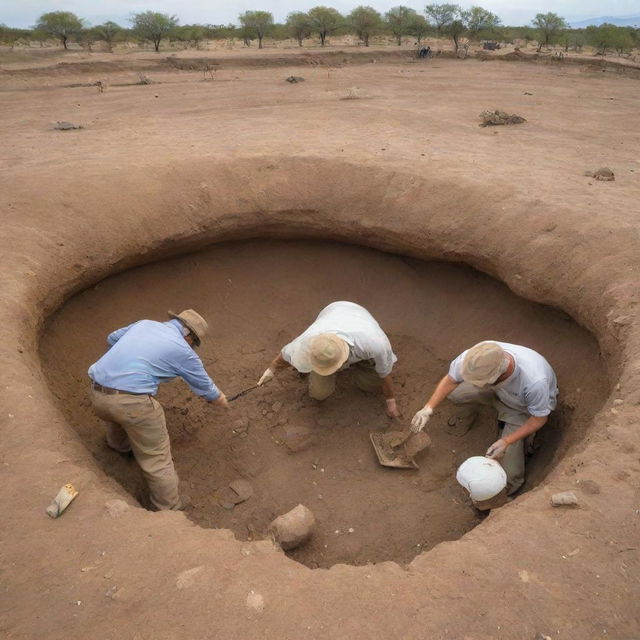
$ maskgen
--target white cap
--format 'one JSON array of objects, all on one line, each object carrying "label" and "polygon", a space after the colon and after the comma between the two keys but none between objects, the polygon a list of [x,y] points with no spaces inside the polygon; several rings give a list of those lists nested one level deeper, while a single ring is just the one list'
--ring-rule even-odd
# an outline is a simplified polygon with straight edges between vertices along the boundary
[{"label": "white cap", "polygon": [[495,496],[499,493],[506,487],[507,479],[506,473],[500,464],[496,460],[481,456],[475,456],[469,458],[459,466],[456,476],[457,481],[468,491],[472,500],[477,501],[487,500]]}]

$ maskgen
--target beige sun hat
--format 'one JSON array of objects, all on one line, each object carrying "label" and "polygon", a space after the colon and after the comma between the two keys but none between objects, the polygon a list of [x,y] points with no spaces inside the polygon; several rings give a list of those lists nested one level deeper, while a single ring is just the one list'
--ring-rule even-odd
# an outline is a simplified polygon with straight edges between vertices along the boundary
[{"label": "beige sun hat", "polygon": [[313,337],[309,344],[309,350],[308,355],[311,368],[316,373],[323,376],[327,376],[337,372],[347,360],[349,356],[349,346],[346,341],[334,334],[326,333]]},{"label": "beige sun hat", "polygon": [[463,380],[477,386],[482,386],[493,383],[504,371],[505,352],[497,343],[488,341],[476,344],[468,350],[463,360],[461,372]]},{"label": "beige sun hat", "polygon": [[171,311],[167,311],[169,316],[178,320],[187,327],[193,336],[196,346],[200,345],[202,339],[208,331],[208,325],[202,316],[192,309],[186,309],[177,314]]}]

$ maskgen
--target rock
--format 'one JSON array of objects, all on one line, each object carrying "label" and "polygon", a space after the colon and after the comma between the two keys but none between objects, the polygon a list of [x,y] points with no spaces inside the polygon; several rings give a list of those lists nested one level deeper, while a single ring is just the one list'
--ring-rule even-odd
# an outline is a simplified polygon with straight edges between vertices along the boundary
[{"label": "rock", "polygon": [[237,495],[236,504],[238,504],[245,501],[253,495],[253,489],[250,483],[243,479],[237,479],[229,483],[229,488]]},{"label": "rock", "polygon": [[305,81],[303,77],[295,76],[294,77],[293,75],[286,78],[286,81],[290,83],[298,83],[303,82]]},{"label": "rock", "polygon": [[537,633],[534,639],[535,640],[552,640],[550,636],[544,634],[539,632],[540,633]]},{"label": "rock", "polygon": [[181,572],[176,579],[176,589],[183,589],[191,587],[195,583],[195,579],[198,574],[205,568],[201,565]]},{"label": "rock", "polygon": [[76,125],[70,122],[66,121],[57,121],[54,125],[54,129],[63,131],[70,130],[78,130],[84,128],[80,125]]},{"label": "rock", "polygon": [[615,177],[614,173],[610,168],[606,167],[602,167],[595,171],[587,171],[584,175],[588,177],[592,177],[597,180],[602,181],[614,181]]},{"label": "rock", "polygon": [[264,609],[264,599],[261,594],[251,590],[247,596],[246,603],[247,608],[254,610],[258,613],[262,613]]},{"label": "rock", "polygon": [[507,125],[518,124],[526,122],[526,119],[516,114],[509,114],[503,111],[498,110],[492,111],[489,110],[481,112],[480,117],[482,121],[480,125],[482,127],[500,125]]},{"label": "rock", "polygon": [[315,439],[315,434],[311,429],[304,427],[294,427],[285,430],[283,435],[282,440],[290,453],[295,453],[303,450],[312,445]]},{"label": "rock", "polygon": [[567,491],[554,494],[551,498],[551,503],[553,507],[562,506],[578,506],[578,501],[577,497],[573,491]]},{"label": "rock", "polygon": [[117,518],[122,516],[123,514],[129,510],[129,505],[125,501],[118,499],[113,499],[115,500],[110,500],[105,503],[105,507],[109,516],[113,518]]},{"label": "rock", "polygon": [[308,541],[315,527],[315,518],[312,511],[303,505],[299,504],[295,508],[273,520],[269,526],[269,530],[283,550],[289,550],[295,548]]}]

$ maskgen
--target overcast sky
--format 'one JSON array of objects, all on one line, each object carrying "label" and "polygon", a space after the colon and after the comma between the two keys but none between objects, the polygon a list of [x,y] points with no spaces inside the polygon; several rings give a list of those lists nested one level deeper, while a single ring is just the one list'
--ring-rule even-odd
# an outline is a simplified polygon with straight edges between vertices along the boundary
[{"label": "overcast sky", "polygon": [[[30,27],[42,13],[60,10],[70,11],[96,25],[109,19],[129,27],[128,18],[135,12],[150,10],[177,15],[181,23],[219,24],[236,23],[238,14],[246,10],[266,10],[272,12],[277,23],[284,21],[288,13],[295,10],[305,11],[320,4],[336,8],[342,13],[347,13],[360,4],[369,5],[382,12],[400,4],[422,11],[425,5],[433,1],[397,0],[239,0],[235,2],[216,0],[0,0],[0,22],[15,27]],[[605,4],[600,0],[523,0],[515,2],[511,0],[480,0],[476,2],[459,2],[465,9],[474,4],[479,5],[499,15],[505,25],[528,24],[536,13],[553,11],[569,20],[575,20],[603,16],[624,16],[638,13],[639,0],[608,0]]]}]

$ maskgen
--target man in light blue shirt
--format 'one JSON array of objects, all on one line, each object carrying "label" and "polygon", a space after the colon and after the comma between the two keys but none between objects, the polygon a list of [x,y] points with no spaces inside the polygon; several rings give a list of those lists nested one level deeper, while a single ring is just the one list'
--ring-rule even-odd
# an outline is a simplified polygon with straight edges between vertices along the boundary
[{"label": "man in light blue shirt", "polygon": [[155,398],[159,384],[182,377],[195,394],[216,405],[227,407],[227,400],[206,372],[201,360],[194,350],[208,330],[207,322],[194,311],[190,309],[177,314],[170,312],[171,320],[163,323],[150,320],[141,320],[111,333],[107,338],[110,348],[89,370],[93,408],[96,415],[106,422],[107,442],[110,447],[122,453],[132,452],[142,470],[149,487],[151,503],[156,510],[183,508],[178,491],[178,479],[173,463],[164,412]]}]

